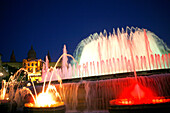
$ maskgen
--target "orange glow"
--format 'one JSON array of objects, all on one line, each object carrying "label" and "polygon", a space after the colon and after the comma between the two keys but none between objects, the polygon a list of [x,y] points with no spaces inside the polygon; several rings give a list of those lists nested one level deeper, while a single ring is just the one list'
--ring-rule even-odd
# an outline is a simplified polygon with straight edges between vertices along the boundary
[{"label": "orange glow", "polygon": [[2,80],[2,89],[0,90],[1,92],[0,93],[1,93],[0,97],[1,99],[5,99],[6,93],[6,81],[4,80]]},{"label": "orange glow", "polygon": [[34,97],[33,95],[34,103],[27,103],[26,102],[25,107],[36,107],[34,108],[43,107],[56,107],[62,105],[64,105],[64,103],[63,103],[61,98],[55,87],[56,86],[49,85],[46,90],[44,93],[44,91],[40,93],[34,98]]},{"label": "orange glow", "polygon": [[3,91],[2,99],[5,99],[5,96],[6,90],[4,86]]},{"label": "orange glow", "polygon": [[64,102],[60,102],[56,101],[54,95],[52,93],[48,92],[43,92],[39,94],[35,100],[35,103],[27,103],[26,102],[25,107],[34,107],[32,108],[45,107],[45,108],[48,107],[55,107],[59,106],[64,105]]},{"label": "orange glow", "polygon": [[53,98],[51,94],[47,92],[43,93],[40,93],[37,97],[36,102],[36,106],[41,107],[49,107],[53,104],[57,104],[56,103]]},{"label": "orange glow", "polygon": [[[35,106],[35,104],[33,103],[25,103],[24,107],[25,105],[25,107],[38,108],[40,106]],[[64,102],[56,102],[56,103],[51,105],[50,107],[56,107],[64,105]],[[46,109],[48,106],[45,106]],[[43,105],[43,107],[44,107],[44,106]]]},{"label": "orange glow", "polygon": [[26,102],[25,107],[56,107],[62,105],[64,105],[64,102],[59,102],[54,99],[56,98],[52,93],[48,92],[44,92],[40,93],[37,97],[36,99],[35,97],[35,103],[27,103]]}]

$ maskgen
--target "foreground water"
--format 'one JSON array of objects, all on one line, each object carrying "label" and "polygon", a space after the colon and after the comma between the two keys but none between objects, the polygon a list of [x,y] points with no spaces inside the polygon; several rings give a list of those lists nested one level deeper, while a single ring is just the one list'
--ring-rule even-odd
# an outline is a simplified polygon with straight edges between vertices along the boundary
[{"label": "foreground water", "polygon": [[97,110],[99,111],[96,110],[94,111],[66,111],[66,113],[109,113],[109,111],[107,110],[99,110],[101,111]]},{"label": "foreground water", "polygon": [[[61,86],[64,88],[60,89],[59,84],[53,84],[61,95],[66,107],[68,113],[75,112],[109,112],[104,110],[108,110],[110,100],[116,99],[120,96],[122,92],[134,83],[135,78],[133,77],[127,77],[125,78],[112,79],[104,80],[88,81],[84,81],[73,83],[65,83]],[[156,96],[161,97],[168,97],[170,94],[170,74],[168,73],[166,74],[160,74],[148,76],[141,76],[137,77],[138,82],[144,87],[148,88],[156,94]],[[37,92],[41,92],[42,88],[42,86],[37,84],[36,88]]]},{"label": "foreground water", "polygon": [[[109,106],[109,101],[115,99],[119,98],[122,93],[123,92],[136,81],[135,77],[128,77],[124,78],[119,78],[103,80],[87,81],[63,83],[61,89],[60,84],[52,84],[54,85],[61,96],[64,103],[66,107],[66,112],[69,113],[107,113],[110,105]],[[166,73],[162,74],[158,74],[147,76],[138,76],[137,79],[138,83],[139,83],[144,87],[148,88],[155,93],[157,97],[169,97],[170,95],[170,73]],[[11,103],[16,103],[11,107],[15,108],[16,107],[17,112],[23,112],[24,103],[29,103],[32,99],[31,95],[27,92],[26,88],[22,87],[21,87],[16,90],[16,91],[12,93],[14,95],[13,102]],[[38,94],[43,91],[42,90],[42,84],[36,84],[36,89]],[[34,94],[35,96],[33,87],[32,86],[30,87],[26,87],[28,88],[33,92],[33,96]],[[131,93],[127,91],[125,94]],[[147,96],[147,91],[146,94]]]}]

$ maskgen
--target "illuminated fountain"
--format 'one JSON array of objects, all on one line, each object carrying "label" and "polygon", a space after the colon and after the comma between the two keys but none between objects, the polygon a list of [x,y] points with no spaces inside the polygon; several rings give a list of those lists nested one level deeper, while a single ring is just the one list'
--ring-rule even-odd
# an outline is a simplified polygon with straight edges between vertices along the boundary
[{"label": "illuminated fountain", "polygon": [[[9,80],[6,83],[6,80],[2,80],[2,85],[0,99],[0,104],[1,108],[5,111],[3,112],[12,112],[16,110],[14,110],[16,107],[16,105],[14,109],[14,107],[13,104],[14,106],[15,95],[18,89],[21,85],[23,83],[21,83],[26,74],[28,72],[23,68],[19,69],[14,75],[15,76],[10,76]],[[19,81],[19,77],[22,72],[23,71],[27,72],[26,73],[25,72],[23,76]]]},{"label": "illuminated fountain", "polygon": [[[111,100],[110,103],[111,106],[109,110],[114,113],[117,112],[128,112],[132,113],[137,112],[149,112],[147,113],[154,112],[168,112],[170,109],[169,110],[170,104],[170,100],[168,96],[168,98],[162,97],[157,96],[156,93],[147,87],[145,87],[139,83],[137,77],[136,70],[140,69],[139,67],[140,63],[138,60],[138,56],[136,54],[136,61],[135,58],[133,48],[131,43],[130,41],[129,46],[130,54],[132,63],[132,67],[134,74],[135,77],[130,86],[129,86],[124,90],[120,93],[119,97],[116,99]],[[146,70],[149,69],[154,69],[154,65],[156,60],[156,69],[158,69],[158,64],[162,70],[162,66],[165,70],[165,68],[169,68],[168,55],[169,54],[165,54],[166,58],[166,62],[165,64],[164,53],[160,53],[162,54],[161,59],[162,57],[162,62],[161,64],[159,53],[157,56],[155,52],[155,62],[153,55],[150,55],[150,52],[153,53],[151,47],[150,42],[153,42],[148,40],[148,37],[146,33],[146,30],[144,29],[145,49],[146,55],[148,59],[147,64],[148,62],[148,66],[147,65],[145,61],[145,64]],[[168,51],[163,51],[165,52],[169,52],[169,49],[167,48]],[[157,47],[156,50],[158,49]],[[158,56],[158,61],[157,59]],[[139,68],[135,68],[136,67],[137,67]],[[163,44],[162,46],[164,46]],[[150,61],[151,59],[151,63]],[[162,65],[163,63],[163,67]],[[159,45],[158,46],[159,48]],[[142,65],[141,66],[142,68]],[[162,110],[163,109],[165,110]]]},{"label": "illuminated fountain", "polygon": [[6,80],[2,80],[2,87],[0,91],[0,100],[5,100],[6,99],[7,100],[8,99],[5,94],[6,92]]},{"label": "illuminated fountain", "polygon": [[125,32],[123,28],[121,32],[118,28],[117,32],[116,34],[114,28],[113,30],[113,34],[109,33],[109,36],[105,30],[103,34],[102,33],[98,34],[96,33],[81,41],[77,47],[76,51],[75,52],[75,58],[79,63],[80,73],[79,75],[83,77],[90,76],[113,74],[120,73],[133,72],[134,70],[139,71],[154,70],[161,69],[165,69],[169,68],[170,58],[170,51],[166,44],[153,33],[147,30],[143,29],[135,28],[131,27],[133,28],[126,27],[126,31]]},{"label": "illuminated fountain", "polygon": [[[42,92],[38,94],[36,90],[33,81],[32,83],[34,91],[35,92],[31,91],[27,86],[26,88],[26,84],[23,84],[22,81],[26,76],[28,73],[26,69],[22,68],[21,68],[14,74],[15,75],[10,77],[7,83],[4,80],[2,85],[3,87],[1,90],[1,101],[0,105],[2,109],[7,110],[4,112],[23,112],[23,111],[28,113],[31,112],[53,112],[57,112],[64,113],[65,111],[65,107],[64,103],[61,98],[55,87],[55,86],[48,84],[48,87],[44,87],[43,88]],[[24,70],[23,76],[21,78],[21,74]],[[44,86],[45,86],[45,82],[44,81]]]},{"label": "illuminated fountain", "polygon": [[55,87],[56,86],[50,85],[49,85],[46,90],[45,92],[43,88],[43,91],[37,95],[36,96],[35,98],[32,94],[33,100],[33,102],[25,103],[24,106],[24,112],[29,113],[35,112],[36,113],[51,113],[55,112],[60,113],[65,113],[65,106],[63,101],[62,103],[62,100],[60,96]]},{"label": "illuminated fountain", "polygon": [[[55,86],[53,85],[51,85],[51,80],[53,76],[56,71],[56,65],[57,67],[59,60],[62,58],[63,54],[59,59],[55,66],[53,67],[55,68],[49,68],[44,79],[44,83],[42,89],[42,90],[38,95],[35,87],[33,82],[32,85],[33,83],[33,87],[35,94],[35,98],[32,93],[31,95],[33,99],[33,102],[25,103],[24,106],[24,112],[30,113],[34,112],[39,113],[39,112],[48,113],[56,112],[61,113],[65,113],[65,106],[63,101]],[[47,80],[46,81],[49,72],[52,72],[50,76],[50,78],[49,82],[47,86],[45,85]],[[57,75],[57,78],[60,83],[60,88],[62,88],[62,81],[60,77],[60,76]],[[48,66],[48,63],[45,65]],[[46,56],[47,62],[48,60]]]},{"label": "illuminated fountain", "polygon": [[[17,76],[15,76],[8,82],[10,89],[8,93],[9,99],[11,102],[15,101],[18,107],[24,108],[24,112],[48,112],[59,111],[63,112],[68,111],[85,111],[104,110],[108,110],[110,105],[111,105],[113,109],[113,105],[118,105],[122,106],[127,105],[156,105],[165,103],[169,103],[169,99],[170,91],[167,90],[170,89],[170,75],[168,72],[167,74],[163,73],[150,76],[137,76],[136,72],[143,72],[153,70],[168,70],[170,66],[170,53],[169,49],[164,42],[160,39],[153,33],[147,30],[143,29],[135,28],[131,28],[127,27],[126,31],[117,29],[117,34],[114,29],[112,35],[110,32],[108,36],[106,32],[98,34],[96,33],[81,41],[75,50],[74,57],[67,53],[66,47],[64,44],[63,53],[59,59],[56,63],[54,67],[50,67],[48,59],[46,56],[46,63],[43,64],[41,85],[37,84],[35,87],[33,82],[31,87],[20,87],[19,83],[16,88],[11,84],[16,82]],[[128,75],[128,73],[134,73],[134,77],[114,78],[116,74],[121,76],[122,72]],[[111,79],[104,80],[98,79],[93,79],[93,77],[102,77],[110,75]],[[62,65],[61,69],[56,67],[62,58]],[[71,57],[73,59],[70,63],[67,57]],[[67,83],[62,84],[62,80]],[[78,80],[78,82],[73,82],[74,80]],[[89,82],[86,78],[90,78]],[[51,83],[56,83],[58,81],[56,85]],[[87,81],[83,81],[84,78]]]},{"label": "illuminated fountain", "polygon": [[[64,46],[63,51],[62,68],[57,68],[53,71],[49,71],[48,58],[46,61],[46,67],[44,64],[42,71],[42,80],[50,81],[54,81],[58,80],[58,75],[62,79],[66,81],[70,79],[72,80],[80,78],[84,79],[88,78],[92,78],[91,81],[81,81],[77,83],[64,83],[63,87],[69,91],[64,90],[62,92],[65,96],[63,100],[69,110],[74,110],[81,109],[89,111],[90,110],[105,110],[109,109],[110,104],[124,105],[148,105],[152,104],[156,105],[164,103],[169,103],[169,98],[170,92],[166,90],[170,89],[169,81],[170,83],[170,74],[161,73],[150,76],[139,76],[138,78],[136,72],[143,72],[153,70],[168,70],[170,67],[170,51],[166,44],[153,33],[147,30],[143,29],[135,28],[131,28],[127,27],[126,31],[117,29],[117,34],[113,28],[113,34],[109,33],[108,36],[106,32],[98,34],[96,33],[81,41],[78,45],[76,49],[74,54],[75,60],[70,63],[68,62],[67,55],[66,46]],[[111,79],[115,77],[115,75],[120,75],[121,78],[113,79],[92,81],[94,77],[102,77],[112,75]],[[121,76],[122,72],[128,75],[128,73],[134,73],[134,76],[122,78]],[[51,74],[56,75],[51,78]],[[72,97],[73,94],[78,97]],[[125,93],[125,91],[129,92],[131,93]]]},{"label": "illuminated fountain", "polygon": [[7,112],[9,107],[9,99],[7,95],[5,94],[6,92],[6,81],[4,80],[2,80],[2,87],[0,91],[0,107],[3,111]]},{"label": "illuminated fountain", "polygon": [[[110,105],[109,109],[110,113],[136,113],[134,112],[143,113],[153,113],[157,112],[168,113],[170,109],[170,98],[169,94],[160,94],[162,93],[159,87],[158,86],[160,85],[154,87],[154,85],[158,85],[154,83],[155,81],[154,79],[153,81],[148,77],[149,78],[145,79],[146,81],[140,81],[140,78],[134,78],[130,80],[130,84],[127,84],[129,85],[123,87],[123,89],[120,93],[118,97],[116,99],[110,100]],[[170,78],[164,78],[166,76],[162,75],[159,75],[159,81],[161,80],[160,78],[162,77],[166,81],[170,80]],[[169,86],[165,85],[165,86],[163,85],[167,83],[162,83],[163,86],[160,87],[164,87],[164,91],[168,90],[169,88]],[[148,79],[149,80],[150,79],[151,80],[149,85],[146,85]],[[169,76],[169,75],[170,74],[166,75]]]},{"label": "illuminated fountain", "polygon": [[[57,68],[57,74],[63,79],[67,79],[80,78],[97,76],[104,75],[124,73],[137,71],[138,72],[150,70],[169,69],[170,67],[170,50],[162,40],[153,33],[147,30],[143,29],[135,28],[131,28],[127,27],[125,32],[123,28],[121,32],[118,28],[117,30],[117,34],[113,28],[113,34],[109,33],[109,36],[105,30],[103,34],[102,33],[98,34],[96,33],[81,41],[78,45],[74,53],[75,60],[79,62],[74,62],[73,60],[72,64],[68,63],[66,56],[64,62],[61,62],[64,64],[61,69]],[[44,66],[44,67],[42,71],[42,77],[44,78],[48,69],[49,68]],[[66,48],[65,46],[62,53],[67,53]],[[52,81],[58,80],[57,79],[57,78],[52,79]]]}]

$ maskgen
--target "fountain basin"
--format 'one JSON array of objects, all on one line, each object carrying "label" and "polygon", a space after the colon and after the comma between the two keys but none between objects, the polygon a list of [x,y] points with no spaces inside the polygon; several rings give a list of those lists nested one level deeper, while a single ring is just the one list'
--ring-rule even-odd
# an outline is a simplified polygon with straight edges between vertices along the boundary
[{"label": "fountain basin", "polygon": [[63,102],[59,102],[61,103],[54,104],[49,107],[48,106],[44,107],[38,107],[36,106],[32,103],[26,103],[24,106],[24,113],[65,113],[66,109],[66,108]]},{"label": "fountain basin", "polygon": [[10,103],[9,99],[0,99],[0,108],[4,113],[8,113],[9,111]]},{"label": "fountain basin", "polygon": [[124,99],[118,99],[112,100],[110,101],[109,112],[112,113],[156,113],[154,112],[161,113],[169,113],[170,109],[170,99],[167,99],[157,98],[155,99],[146,99],[148,100],[144,99],[144,100],[140,102],[136,102],[132,100]]}]

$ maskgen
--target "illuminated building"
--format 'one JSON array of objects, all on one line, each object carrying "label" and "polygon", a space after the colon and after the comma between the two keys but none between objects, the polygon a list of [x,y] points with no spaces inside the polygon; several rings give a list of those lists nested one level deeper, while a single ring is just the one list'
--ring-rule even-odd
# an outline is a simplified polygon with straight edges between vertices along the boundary
[{"label": "illuminated building", "polygon": [[[28,71],[28,74],[27,79],[29,80],[36,81],[40,81],[41,79],[41,74],[42,74],[41,72],[43,64],[44,61],[42,59],[38,59],[36,56],[36,53],[34,49],[33,50],[33,46],[31,46],[31,48],[28,52],[27,57],[25,60],[24,58],[22,62],[17,62],[15,58],[16,58],[14,53],[14,49],[10,57],[10,62],[2,62],[2,67],[3,69],[6,73],[7,74],[3,75],[3,79],[5,75],[10,76],[14,74],[17,70],[23,67]],[[51,62],[51,58],[49,52],[49,50],[47,56],[49,60],[49,66],[53,66],[57,63],[55,62]],[[58,63],[60,64],[56,67],[61,67],[61,62]]]},{"label": "illuminated building", "polygon": [[32,45],[30,50],[29,50],[27,59],[23,59],[23,66],[28,72],[28,80],[33,81],[41,81],[41,75],[42,61],[41,59],[37,59],[36,57],[36,53],[33,48],[33,47]]},{"label": "illuminated building", "polygon": [[41,59],[29,60],[31,59],[23,59],[23,66],[28,72],[28,80],[35,81],[41,81],[41,70],[42,64]]}]

